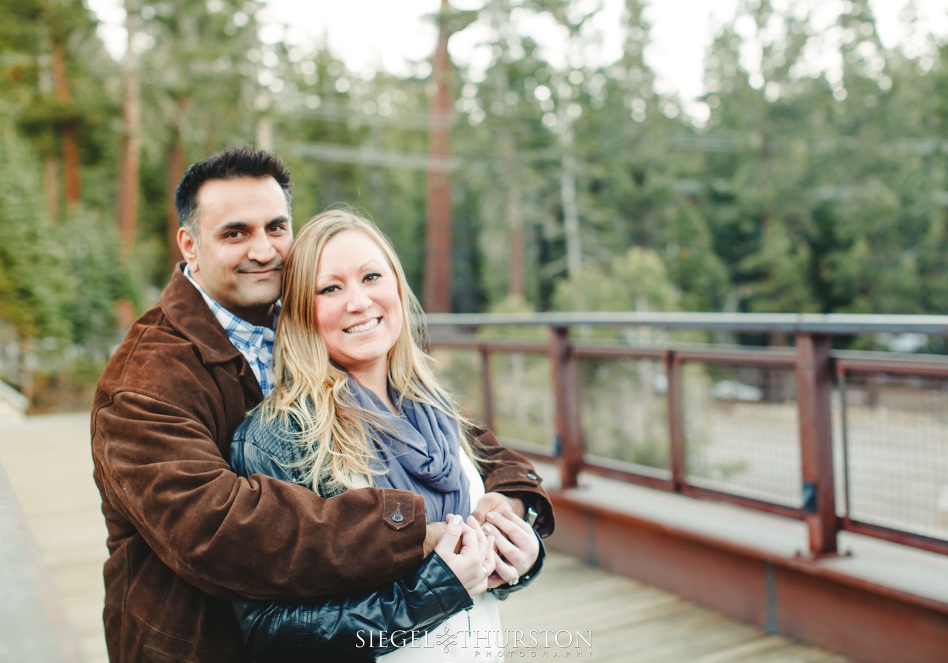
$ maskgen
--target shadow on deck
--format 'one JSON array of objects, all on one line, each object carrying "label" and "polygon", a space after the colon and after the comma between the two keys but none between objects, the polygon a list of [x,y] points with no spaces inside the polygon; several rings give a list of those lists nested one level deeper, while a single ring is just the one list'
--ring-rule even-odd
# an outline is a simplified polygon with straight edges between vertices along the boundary
[{"label": "shadow on deck", "polygon": [[[574,557],[551,552],[545,571],[528,590],[514,595],[503,604],[503,619],[510,660],[545,658],[565,660],[710,662],[845,661],[842,657],[796,643],[726,617],[651,586],[588,566]],[[101,566],[106,556],[105,529],[92,476],[87,414],[36,417],[16,422],[0,422],[0,458],[37,546],[61,605],[51,607],[65,616],[63,641],[76,642],[84,663],[107,662],[101,619],[103,593]],[[0,618],[7,624],[23,610],[7,587],[0,587]],[[74,660],[67,657],[40,659],[17,656],[16,644],[5,631],[0,648],[1,660]],[[0,576],[5,585],[14,573]]]}]

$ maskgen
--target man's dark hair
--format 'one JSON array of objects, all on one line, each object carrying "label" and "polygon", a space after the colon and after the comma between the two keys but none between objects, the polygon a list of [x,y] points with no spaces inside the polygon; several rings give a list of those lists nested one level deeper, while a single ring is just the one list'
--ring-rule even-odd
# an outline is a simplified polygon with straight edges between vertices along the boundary
[{"label": "man's dark hair", "polygon": [[228,149],[193,164],[184,174],[176,190],[175,204],[179,225],[189,230],[194,237],[198,237],[198,218],[197,195],[200,188],[207,182],[213,180],[225,180],[245,177],[258,178],[270,176],[274,178],[283,190],[289,210],[291,204],[290,183],[290,174],[282,160],[274,154],[247,146],[228,148]]}]

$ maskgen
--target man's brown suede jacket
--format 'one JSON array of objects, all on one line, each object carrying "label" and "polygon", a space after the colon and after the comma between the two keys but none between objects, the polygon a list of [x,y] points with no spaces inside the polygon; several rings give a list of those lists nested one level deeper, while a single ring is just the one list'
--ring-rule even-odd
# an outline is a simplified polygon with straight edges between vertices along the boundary
[{"label": "man's brown suede jacket", "polygon": [[[134,324],[100,378],[92,410],[92,444],[94,476],[102,498],[110,556],[103,567],[106,591],[104,614],[107,645],[112,662],[249,661],[229,599],[303,599],[350,592],[384,584],[413,571],[421,562],[426,523],[422,497],[407,491],[361,488],[326,501],[304,487],[259,475],[243,479],[232,472],[227,455],[232,434],[247,412],[263,398],[256,378],[179,265],[156,306]],[[485,479],[486,490],[521,496],[539,511],[538,529],[543,535],[552,530],[552,509],[533,467],[519,455],[499,447],[490,433],[479,437],[484,453],[498,461]],[[339,551],[361,551],[357,559]]]}]

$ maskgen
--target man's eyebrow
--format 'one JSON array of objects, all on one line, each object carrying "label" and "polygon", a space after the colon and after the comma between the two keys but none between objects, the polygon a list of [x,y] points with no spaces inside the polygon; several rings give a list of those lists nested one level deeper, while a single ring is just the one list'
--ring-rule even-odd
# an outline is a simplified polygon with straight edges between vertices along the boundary
[{"label": "man's eyebrow", "polygon": [[248,225],[246,222],[238,220],[225,222],[225,223],[218,227],[217,231],[222,233],[227,232],[233,230],[241,230],[246,229]]},{"label": "man's eyebrow", "polygon": [[[224,223],[218,227],[217,232],[224,233],[234,230],[244,230],[248,228],[250,224],[241,220],[233,220]],[[274,218],[267,222],[267,226],[283,223],[289,223],[290,221],[288,217],[281,215]]]}]

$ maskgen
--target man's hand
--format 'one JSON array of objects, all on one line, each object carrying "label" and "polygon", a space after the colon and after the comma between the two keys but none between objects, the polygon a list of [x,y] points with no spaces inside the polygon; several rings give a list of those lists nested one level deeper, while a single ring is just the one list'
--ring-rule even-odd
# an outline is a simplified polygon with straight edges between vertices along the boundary
[{"label": "man's hand", "polygon": [[423,557],[428,557],[434,550],[437,545],[442,539],[446,531],[447,524],[445,521],[426,524],[426,534],[423,543]]},{"label": "man's hand", "polygon": [[487,513],[492,512],[506,516],[513,515],[522,520],[526,514],[526,507],[523,501],[518,498],[511,498],[499,493],[493,492],[485,494],[479,501],[472,514],[478,522],[482,525],[487,521]]},{"label": "man's hand", "polygon": [[[495,512],[510,517],[515,516],[523,519],[526,513],[525,503],[518,498],[511,498],[499,493],[493,492],[484,494],[471,514],[481,526],[487,522],[486,517],[488,512]],[[445,532],[446,522],[428,523],[423,546],[423,556],[427,557],[434,549],[437,544],[442,538]]]}]

